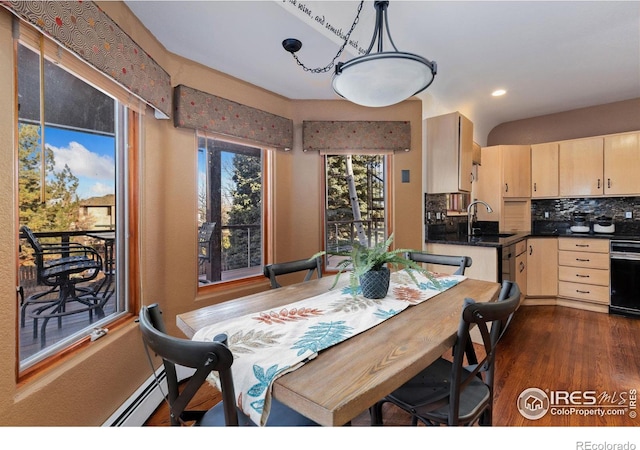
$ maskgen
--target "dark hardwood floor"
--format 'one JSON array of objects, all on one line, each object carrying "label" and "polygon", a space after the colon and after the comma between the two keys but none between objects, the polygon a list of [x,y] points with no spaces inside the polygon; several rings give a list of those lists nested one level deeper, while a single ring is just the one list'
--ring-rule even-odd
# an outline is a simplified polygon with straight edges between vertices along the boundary
[{"label": "dark hardwood floor", "polygon": [[[550,395],[551,391],[595,391],[599,402],[602,395],[610,396],[605,405],[609,407],[624,397],[625,405],[629,405],[629,390],[640,388],[640,319],[629,318],[555,306],[521,306],[498,348],[497,358],[493,422],[497,426],[640,426],[640,418],[634,417],[629,409],[620,409],[624,415],[610,415],[606,412],[614,410],[603,406],[604,415],[554,414],[550,411],[538,420],[530,420],[521,415],[517,407],[518,398],[525,389],[538,388]],[[220,400],[219,392],[206,384],[198,393],[192,404],[202,408],[209,408]],[[399,426],[410,425],[409,416],[391,405],[385,405],[384,416],[386,425]],[[169,426],[168,409],[163,403],[144,425],[151,426]],[[369,426],[369,418],[366,412],[351,421],[353,426]],[[583,412],[595,409],[583,408]]]}]

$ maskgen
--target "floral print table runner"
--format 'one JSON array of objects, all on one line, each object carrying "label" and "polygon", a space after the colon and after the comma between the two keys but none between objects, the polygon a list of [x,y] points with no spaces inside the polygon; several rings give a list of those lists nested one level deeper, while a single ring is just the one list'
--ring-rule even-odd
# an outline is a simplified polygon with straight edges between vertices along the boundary
[{"label": "floral print table runner", "polygon": [[[320,351],[367,330],[413,305],[419,304],[452,287],[467,277],[456,275],[438,275],[439,289],[428,277],[413,272],[419,283],[418,287],[404,270],[392,273],[389,292],[384,299],[367,299],[358,293],[354,296],[348,286],[342,289],[330,290],[322,294],[289,304],[275,310],[268,310],[231,319],[202,328],[194,335],[193,340],[210,341],[217,335],[223,333],[228,337],[228,345],[234,356],[232,369],[237,406],[257,424],[265,426],[269,414],[272,383],[276,378],[294,370],[315,357]],[[212,373],[208,380],[220,389],[216,374]]]}]

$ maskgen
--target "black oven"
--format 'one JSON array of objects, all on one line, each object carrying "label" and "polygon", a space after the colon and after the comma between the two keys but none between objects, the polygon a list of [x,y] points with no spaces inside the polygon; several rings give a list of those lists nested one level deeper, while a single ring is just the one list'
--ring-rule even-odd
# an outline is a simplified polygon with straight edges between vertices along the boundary
[{"label": "black oven", "polygon": [[640,317],[640,242],[634,241],[612,240],[610,244],[610,303],[609,312],[613,313]]}]

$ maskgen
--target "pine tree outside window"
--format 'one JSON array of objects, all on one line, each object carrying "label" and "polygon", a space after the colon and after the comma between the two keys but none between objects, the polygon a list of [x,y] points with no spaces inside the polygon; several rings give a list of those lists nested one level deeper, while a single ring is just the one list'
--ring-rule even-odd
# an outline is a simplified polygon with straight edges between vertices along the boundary
[{"label": "pine tree outside window", "polygon": [[264,200],[263,189],[265,151],[259,148],[242,145],[204,136],[198,136],[198,225],[199,229],[198,256],[199,263],[198,278],[200,286],[261,275],[264,258],[263,220]]}]

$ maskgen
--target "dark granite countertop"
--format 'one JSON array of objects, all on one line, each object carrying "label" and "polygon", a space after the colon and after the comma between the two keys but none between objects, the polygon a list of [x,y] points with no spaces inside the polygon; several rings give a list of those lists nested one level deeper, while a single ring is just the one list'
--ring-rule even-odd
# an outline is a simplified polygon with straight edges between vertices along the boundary
[{"label": "dark granite countertop", "polygon": [[466,235],[462,235],[455,233],[449,233],[438,235],[434,235],[430,236],[426,239],[426,243],[436,243],[454,245],[464,245],[499,248],[513,244],[527,238],[532,233],[526,232],[521,232],[513,234],[509,233],[501,234],[485,234],[478,236],[469,237]]},{"label": "dark granite countertop", "polygon": [[454,245],[464,245],[500,248],[514,244],[524,239],[531,237],[547,237],[554,238],[561,237],[612,239],[640,241],[640,235],[633,235],[621,233],[610,234],[592,233],[574,233],[562,230],[564,232],[521,232],[513,234],[501,234],[495,235],[487,234],[468,238],[468,236],[455,233],[451,233],[430,236],[426,239],[426,243],[434,243]]}]

